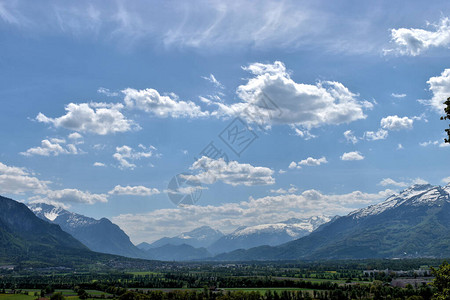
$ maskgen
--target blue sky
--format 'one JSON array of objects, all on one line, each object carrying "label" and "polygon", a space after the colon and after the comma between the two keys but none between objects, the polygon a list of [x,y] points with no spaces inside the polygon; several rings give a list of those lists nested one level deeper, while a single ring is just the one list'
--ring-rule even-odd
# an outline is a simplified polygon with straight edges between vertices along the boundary
[{"label": "blue sky", "polygon": [[[44,1],[37,4],[24,1],[0,1],[0,137],[3,143],[0,158],[0,194],[25,202],[40,201],[54,203],[94,218],[108,217],[122,227],[135,242],[149,241],[205,225],[228,232],[240,226],[282,221],[291,217],[340,214],[381,201],[389,195],[415,183],[448,184],[449,176],[447,164],[450,148],[443,144],[445,123],[439,120],[444,99],[450,96],[449,48],[450,44],[450,3],[439,0],[427,5],[421,1],[378,1],[374,3],[359,2],[303,1],[199,1],[195,4],[173,1],[86,1],[68,2]],[[219,136],[227,127],[258,137],[237,156]],[[193,206],[175,206],[167,194],[192,192],[192,188],[202,195]],[[189,173],[192,184],[175,191],[167,185],[179,173]],[[201,156],[201,152],[210,142],[228,158]],[[243,127],[233,127],[240,121]]]}]

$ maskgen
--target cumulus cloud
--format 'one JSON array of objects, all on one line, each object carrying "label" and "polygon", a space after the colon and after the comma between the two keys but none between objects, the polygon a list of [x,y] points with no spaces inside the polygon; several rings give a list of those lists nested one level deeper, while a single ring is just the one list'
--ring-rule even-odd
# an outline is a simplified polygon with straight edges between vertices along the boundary
[{"label": "cumulus cloud", "polygon": [[413,28],[400,28],[391,30],[391,36],[392,40],[397,46],[396,52],[403,55],[417,56],[429,48],[438,47],[446,47],[450,46],[450,20],[447,18],[442,18],[438,24],[430,24],[435,30],[429,30]]},{"label": "cumulus cloud", "polygon": [[235,203],[226,203],[216,206],[210,205],[204,206],[192,205],[171,209],[159,209],[145,213],[131,214],[123,214],[113,218],[112,221],[117,224],[129,234],[134,243],[155,240],[164,236],[172,236],[184,231],[196,228],[203,225],[219,228],[225,232],[230,232],[240,226],[251,226],[266,223],[277,222],[295,217],[307,217],[321,215],[338,215],[346,214],[355,209],[377,203],[395,193],[391,190],[384,190],[374,194],[355,191],[343,194],[325,194],[316,190],[307,190],[297,194],[290,193],[256,198],[251,197],[247,200]]},{"label": "cumulus cloud", "polygon": [[381,140],[386,139],[388,136],[388,131],[383,129],[379,129],[379,130],[375,132],[373,131],[366,131],[364,134],[364,138],[365,138],[370,141]]},{"label": "cumulus cloud", "polygon": [[120,147],[116,147],[116,152],[113,154],[113,158],[117,160],[119,164],[119,168],[124,169],[133,169],[137,166],[131,162],[143,158],[150,158],[153,154],[153,150],[156,150],[156,148],[152,146],[148,147],[141,145],[138,146],[144,151],[138,151],[126,145]]},{"label": "cumulus cloud", "polygon": [[302,160],[298,162],[291,162],[289,166],[290,169],[296,168],[300,169],[302,165],[303,166],[321,166],[319,165],[328,163],[326,157],[317,158],[309,157],[307,158]]},{"label": "cumulus cloud", "polygon": [[41,113],[37,115],[36,120],[43,123],[51,124],[57,128],[61,127],[71,130],[83,132],[88,132],[100,135],[105,135],[113,133],[129,131],[139,129],[139,126],[132,121],[127,119],[121,112],[123,105],[119,104],[97,103],[92,102],[90,103],[83,103],[79,104],[71,103],[65,106],[66,114],[57,118],[50,118]]},{"label": "cumulus cloud", "polygon": [[24,168],[6,165],[0,162],[0,194],[32,194],[33,196],[28,198],[33,202],[43,202],[53,204],[60,204],[67,208],[70,203],[78,203],[93,204],[99,202],[107,202],[108,199],[106,194],[94,194],[89,192],[71,188],[58,190],[52,190],[49,186],[52,182],[42,180],[38,178],[31,172]]},{"label": "cumulus cloud", "polygon": [[341,160],[346,161],[359,160],[363,160],[365,157],[358,151],[354,151],[352,152],[348,152],[344,153],[341,157]]},{"label": "cumulus cloud", "polygon": [[222,103],[216,103],[219,109],[211,114],[219,116],[239,116],[251,123],[266,127],[275,124],[285,124],[301,126],[308,129],[325,125],[333,125],[352,122],[366,117],[363,112],[363,108],[371,105],[370,103],[357,101],[357,95],[353,93],[341,83],[337,82],[327,81],[310,84],[297,83],[291,77],[285,66],[282,62],[277,61],[272,64],[253,63],[243,69],[254,75],[247,83],[238,87],[237,96],[243,101],[229,105]]},{"label": "cumulus cloud", "polygon": [[94,162],[93,166],[98,167],[105,167],[106,165],[104,163],[98,162]]},{"label": "cumulus cloud", "polygon": [[243,185],[247,186],[262,185],[270,185],[275,183],[275,180],[272,176],[274,171],[266,167],[256,167],[249,164],[242,164],[235,161],[225,162],[223,158],[215,160],[208,157],[203,156],[196,161],[190,168],[191,170],[199,172],[197,174],[189,175],[189,180],[195,181],[207,184],[212,184],[218,181],[220,181],[233,186]]},{"label": "cumulus cloud", "polygon": [[34,176],[33,174],[24,168],[6,165],[0,162],[0,194],[22,194],[28,192],[38,193],[42,193],[48,189],[49,181],[43,181]]},{"label": "cumulus cloud", "polygon": [[352,144],[356,144],[358,141],[358,139],[354,134],[352,130],[348,130],[343,133],[343,134],[347,142],[351,142]]},{"label": "cumulus cloud", "polygon": [[442,181],[444,184],[449,184],[450,182],[450,175],[449,177],[443,178]]},{"label": "cumulus cloud", "polygon": [[157,90],[153,89],[135,90],[137,89],[127,88],[121,92],[125,95],[124,100],[127,108],[132,109],[136,109],[144,111],[158,117],[167,118],[165,117],[182,118],[192,118],[205,117],[209,115],[209,112],[204,111],[192,101],[185,101],[179,100],[177,95],[173,94],[167,95],[161,95]]},{"label": "cumulus cloud", "polygon": [[429,86],[429,90],[431,91],[433,95],[431,99],[427,100],[418,100],[423,104],[430,106],[434,110],[439,113],[443,114],[445,105],[443,104],[450,94],[450,69],[446,69],[438,76],[432,77],[426,82]]},{"label": "cumulus cloud", "polygon": [[413,125],[413,119],[411,119],[405,116],[406,117],[399,117],[396,115],[392,115],[394,116],[388,116],[384,118],[381,119],[380,123],[381,127],[388,130],[395,131],[406,129],[412,129]]},{"label": "cumulus cloud", "polygon": [[43,156],[57,156],[61,154],[75,154],[73,155],[84,153],[73,144],[69,144],[65,145],[66,141],[63,139],[54,138],[49,140],[47,139],[41,141],[41,146],[31,148],[25,151],[20,153],[21,155],[28,156],[38,155]]},{"label": "cumulus cloud", "polygon": [[112,190],[108,192],[108,194],[115,195],[123,195],[144,196],[149,196],[161,193],[158,189],[154,188],[150,188],[143,186],[126,186],[116,185]]},{"label": "cumulus cloud", "polygon": [[61,203],[67,205],[73,203],[93,204],[100,202],[104,203],[108,201],[108,195],[104,194],[93,194],[87,191],[82,191],[77,189],[67,188],[69,189],[55,190],[48,190],[42,195],[37,196],[30,198],[33,202],[56,203]]}]

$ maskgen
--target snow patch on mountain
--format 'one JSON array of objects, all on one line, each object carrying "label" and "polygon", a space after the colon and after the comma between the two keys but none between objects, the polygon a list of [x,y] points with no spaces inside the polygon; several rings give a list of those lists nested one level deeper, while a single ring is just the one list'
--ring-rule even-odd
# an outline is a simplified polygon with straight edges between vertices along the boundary
[{"label": "snow patch on mountain", "polygon": [[272,234],[281,233],[285,232],[285,233],[294,238],[302,236],[307,232],[309,233],[313,231],[321,225],[331,220],[331,218],[327,216],[317,216],[306,219],[297,219],[293,218],[288,220],[284,222],[268,224],[264,224],[241,228],[239,228],[230,234],[230,238],[234,238],[256,234],[263,234],[268,233]]}]

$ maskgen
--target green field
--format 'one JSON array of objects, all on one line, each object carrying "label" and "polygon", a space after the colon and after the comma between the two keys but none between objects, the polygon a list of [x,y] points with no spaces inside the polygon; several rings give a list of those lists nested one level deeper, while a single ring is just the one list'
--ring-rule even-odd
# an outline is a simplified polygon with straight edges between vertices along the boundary
[{"label": "green field", "polygon": [[[36,289],[24,289],[21,291],[29,293],[28,294],[28,295],[21,293],[23,294],[0,294],[0,299],[23,300],[28,300],[35,299],[38,297],[34,296],[35,292],[41,293],[39,292],[42,290]],[[76,293],[72,290],[66,289],[56,289],[54,293],[58,292],[63,294],[66,299],[74,300],[78,300],[79,298]],[[94,296],[98,296],[105,295],[105,297],[112,296],[111,294],[106,293],[102,291],[94,290],[86,290],[86,292],[90,295]],[[11,290],[7,290],[8,293]]]},{"label": "green field", "polygon": [[134,272],[128,272],[128,274],[131,274],[137,276],[155,275],[161,274],[160,273],[148,271],[136,271]]},{"label": "green field", "polygon": [[17,294],[0,294],[0,299],[4,299],[19,300],[29,300],[36,299],[36,297],[34,295],[30,296],[31,295]]},{"label": "green field", "polygon": [[311,293],[315,290],[311,289],[297,288],[224,288],[221,290],[228,291],[234,291],[253,292],[259,292],[260,294],[264,294],[268,291],[274,292],[291,291],[307,291]]}]

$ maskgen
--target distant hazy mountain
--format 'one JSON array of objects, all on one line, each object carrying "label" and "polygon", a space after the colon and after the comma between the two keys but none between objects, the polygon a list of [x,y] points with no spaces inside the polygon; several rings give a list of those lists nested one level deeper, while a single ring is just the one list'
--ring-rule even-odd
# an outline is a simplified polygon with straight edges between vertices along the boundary
[{"label": "distant hazy mountain", "polygon": [[167,237],[162,238],[150,244],[145,242],[136,246],[141,249],[146,250],[153,248],[157,248],[168,244],[171,245],[181,245],[185,244],[196,248],[207,247],[222,237],[223,233],[208,226],[202,226],[191,231],[182,233],[179,235],[171,238]]},{"label": "distant hazy mountain", "polygon": [[146,251],[148,259],[153,259],[167,261],[188,261],[192,260],[205,259],[211,257],[211,254],[204,248],[195,248],[187,244],[177,245],[168,244],[155,248],[151,248]]},{"label": "distant hazy mountain", "polygon": [[121,230],[120,227],[114,224],[109,220],[105,218],[98,220],[74,213],[68,211],[62,208],[42,203],[29,204],[30,209],[40,218],[49,222],[60,225],[63,230],[77,239],[93,251],[112,254],[120,255],[128,257],[145,258],[145,253],[133,245],[126,233]]},{"label": "distant hazy mountain", "polygon": [[431,257],[450,257],[450,184],[444,187],[425,185],[415,185],[395,195],[390,196],[384,202],[354,211],[346,216],[337,218],[321,227],[309,235],[291,242],[275,247],[258,247],[247,250],[238,250],[225,254],[217,256],[217,260],[257,260],[306,259],[345,259],[378,258]]},{"label": "distant hazy mountain", "polygon": [[40,263],[44,263],[48,265],[52,264],[67,262],[67,258],[76,259],[74,257],[91,256],[89,249],[69,234],[65,232],[57,225],[51,224],[40,219],[34,215],[32,211],[27,208],[27,206],[11,199],[0,196],[0,263],[7,263],[14,264],[24,261]]},{"label": "distant hazy mountain", "polygon": [[293,218],[283,222],[270,224],[265,224],[248,227],[240,227],[232,233],[221,238],[209,247],[207,248],[210,252],[215,254],[229,252],[238,249],[247,249],[263,245],[276,246],[307,235],[316,229],[321,225],[331,220],[331,217],[321,216],[302,219]]}]

